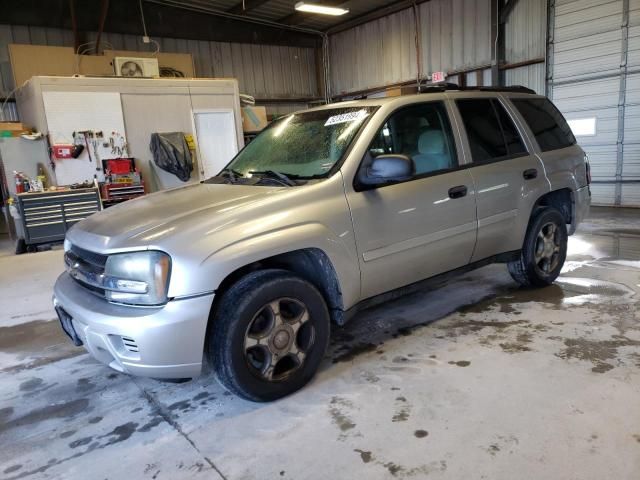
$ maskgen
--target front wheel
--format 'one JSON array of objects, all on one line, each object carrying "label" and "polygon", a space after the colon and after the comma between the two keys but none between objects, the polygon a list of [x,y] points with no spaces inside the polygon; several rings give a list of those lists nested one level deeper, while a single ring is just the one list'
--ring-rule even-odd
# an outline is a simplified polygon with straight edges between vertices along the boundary
[{"label": "front wheel", "polygon": [[531,286],[542,287],[552,284],[560,273],[566,257],[568,236],[566,226],[566,221],[563,215],[555,208],[547,207],[537,211],[533,216],[530,222],[524,242],[520,258],[508,263],[508,269],[513,279],[524,286]]},{"label": "front wheel", "polygon": [[265,270],[251,273],[241,279],[224,293],[215,314],[209,338],[209,357],[219,380],[226,389],[242,397],[254,401],[270,401],[290,394],[304,386],[315,374],[325,353],[329,339],[329,313],[323,297],[312,284],[286,271],[280,270]]}]

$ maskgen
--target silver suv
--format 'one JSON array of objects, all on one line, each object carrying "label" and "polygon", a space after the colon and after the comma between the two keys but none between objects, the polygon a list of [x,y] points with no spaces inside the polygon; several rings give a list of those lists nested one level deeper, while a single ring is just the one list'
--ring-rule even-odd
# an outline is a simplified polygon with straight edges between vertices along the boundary
[{"label": "silver suv", "polygon": [[218,175],[198,184],[161,192],[94,214],[71,229],[65,242],[66,269],[55,285],[54,303],[64,330],[77,345],[83,345],[96,358],[120,372],[159,378],[189,378],[199,375],[204,359],[209,361],[222,384],[233,393],[255,401],[273,400],[299,389],[313,377],[326,351],[331,323],[342,325],[359,309],[384,300],[431,277],[497,262],[506,263],[513,278],[524,286],[545,286],[556,280],[566,256],[568,237],[587,213],[590,202],[588,163],[563,117],[549,100],[519,86],[501,89],[429,89],[427,94],[346,102],[294,113],[273,123],[239,153]]}]

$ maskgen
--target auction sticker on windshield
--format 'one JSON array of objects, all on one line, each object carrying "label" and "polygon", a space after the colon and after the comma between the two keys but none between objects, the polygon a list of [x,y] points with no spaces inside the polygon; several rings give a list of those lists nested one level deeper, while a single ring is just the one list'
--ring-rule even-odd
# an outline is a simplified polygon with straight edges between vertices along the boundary
[{"label": "auction sticker on windshield", "polygon": [[358,111],[350,112],[329,117],[323,126],[328,126],[342,123],[346,123],[355,121],[364,118],[367,114],[366,110],[360,110]]}]

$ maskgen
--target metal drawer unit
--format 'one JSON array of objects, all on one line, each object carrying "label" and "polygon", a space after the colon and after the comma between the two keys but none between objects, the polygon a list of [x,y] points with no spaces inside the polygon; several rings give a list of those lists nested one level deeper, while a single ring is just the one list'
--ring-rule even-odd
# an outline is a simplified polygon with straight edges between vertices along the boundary
[{"label": "metal drawer unit", "polygon": [[143,184],[138,185],[111,184],[102,186],[102,192],[103,204],[107,207],[113,204],[132,199],[145,195],[145,188]]},{"label": "metal drawer unit", "polygon": [[63,240],[67,230],[77,222],[102,209],[98,189],[79,189],[73,190],[49,192],[27,193],[17,195],[19,209],[21,214],[25,243],[29,245]]}]

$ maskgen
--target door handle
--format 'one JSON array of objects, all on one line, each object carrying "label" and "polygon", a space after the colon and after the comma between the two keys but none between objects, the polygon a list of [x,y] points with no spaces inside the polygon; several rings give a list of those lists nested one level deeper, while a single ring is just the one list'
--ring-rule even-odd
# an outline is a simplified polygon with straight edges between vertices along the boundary
[{"label": "door handle", "polygon": [[532,169],[528,169],[523,172],[523,176],[525,180],[528,180],[537,178],[538,173],[537,169],[533,168]]},{"label": "door handle", "polygon": [[467,195],[467,188],[464,184],[459,186],[453,187],[448,190],[448,194],[451,199],[455,199],[463,197]]}]

